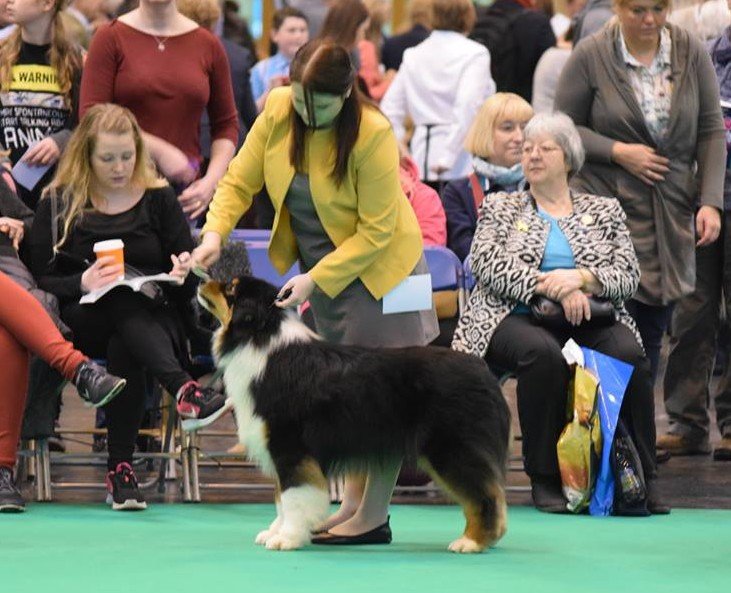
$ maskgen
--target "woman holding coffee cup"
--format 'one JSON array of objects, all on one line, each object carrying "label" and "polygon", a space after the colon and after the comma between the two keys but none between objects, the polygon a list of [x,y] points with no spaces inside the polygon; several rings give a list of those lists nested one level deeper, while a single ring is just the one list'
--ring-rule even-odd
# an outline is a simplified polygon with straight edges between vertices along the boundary
[{"label": "woman holding coffee cup", "polygon": [[[188,223],[172,189],[159,179],[145,149],[138,124],[129,110],[109,103],[90,107],[71,139],[54,178],[39,205],[33,229],[28,237],[30,266],[41,287],[59,297],[62,317],[74,332],[76,345],[93,356],[107,359],[110,371],[128,380],[126,390],[106,408],[109,453],[107,482],[114,509],[140,509],[146,506],[130,463],[145,404],[145,369],[155,377],[167,391],[177,396],[178,410],[184,418],[204,424],[224,413],[225,396],[212,390],[201,388],[186,371],[187,352],[182,320],[195,290],[194,280],[187,278],[191,261],[189,253],[194,245]],[[166,272],[179,278],[179,283],[160,283],[154,299],[123,287],[113,289],[93,304],[78,304],[83,294],[103,288],[126,273],[155,274]]]}]

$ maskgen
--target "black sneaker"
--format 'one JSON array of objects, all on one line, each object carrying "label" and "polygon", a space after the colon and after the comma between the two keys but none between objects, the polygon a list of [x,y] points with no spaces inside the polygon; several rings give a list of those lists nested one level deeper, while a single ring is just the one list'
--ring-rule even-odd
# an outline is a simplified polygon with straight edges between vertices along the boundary
[{"label": "black sneaker", "polygon": [[209,387],[203,388],[195,381],[189,381],[181,387],[176,395],[177,410],[182,419],[182,427],[184,431],[192,431],[211,424],[226,412],[232,408],[232,402],[226,399],[226,395]]},{"label": "black sneaker", "polygon": [[112,510],[143,510],[147,508],[145,500],[139,490],[138,482],[135,474],[129,463],[123,462],[118,464],[115,471],[108,471],[106,478],[106,483],[108,492],[106,502],[112,505]]},{"label": "black sneaker", "polygon": [[126,386],[126,380],[117,377],[108,373],[103,367],[92,361],[88,360],[80,365],[75,374],[73,382],[76,387],[81,398],[91,406],[96,408],[104,405],[113,399]]},{"label": "black sneaker", "polygon": [[23,498],[16,486],[13,477],[12,469],[6,466],[0,466],[0,512],[23,512],[25,509],[25,503]]}]

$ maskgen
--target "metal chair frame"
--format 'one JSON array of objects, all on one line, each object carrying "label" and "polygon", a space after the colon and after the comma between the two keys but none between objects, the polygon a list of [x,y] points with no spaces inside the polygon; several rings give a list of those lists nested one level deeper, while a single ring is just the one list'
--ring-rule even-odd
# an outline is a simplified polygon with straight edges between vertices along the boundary
[{"label": "metal chair frame", "polygon": [[[28,439],[18,453],[19,457],[27,462],[20,464],[22,475],[33,476],[35,485],[35,497],[38,502],[52,502],[54,489],[76,489],[80,488],[101,489],[106,487],[104,482],[88,482],[52,481],[51,469],[53,465],[89,465],[89,462],[97,462],[101,465],[106,459],[106,453],[72,453],[50,452],[47,438]],[[159,436],[163,442],[163,450],[158,453],[152,452],[136,453],[133,458],[138,459],[160,460],[161,464],[157,475],[139,483],[140,489],[148,489],[157,485],[159,492],[163,492],[165,481],[177,479],[176,462],[181,464],[181,488],[184,501],[192,501],[189,454],[186,449],[179,419],[172,402],[163,406],[163,420],[159,429],[140,429],[139,435]],[[57,432],[62,435],[86,435],[107,434],[106,429],[61,429]],[[180,450],[176,451],[176,439],[180,444]],[[163,398],[173,399],[163,391]]]}]

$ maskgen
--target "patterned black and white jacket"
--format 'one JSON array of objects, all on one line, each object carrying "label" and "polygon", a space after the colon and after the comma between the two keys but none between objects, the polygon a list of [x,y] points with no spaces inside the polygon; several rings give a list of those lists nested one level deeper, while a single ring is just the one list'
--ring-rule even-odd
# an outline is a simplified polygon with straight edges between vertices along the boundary
[{"label": "patterned black and white jacket", "polygon": [[[528,303],[534,295],[551,224],[538,215],[535,202],[529,191],[522,192],[488,194],[480,208],[479,219],[470,254],[471,264],[476,283],[458,325],[452,344],[453,349],[485,357],[492,334],[500,322],[520,303]],[[557,222],[570,244],[577,267],[590,270],[603,286],[600,296],[611,300],[619,313],[619,321],[628,327],[641,345],[641,339],[634,323],[624,307],[624,302],[636,293],[640,277],[639,265],[625,222],[626,216],[617,199],[572,192],[573,213]]]}]

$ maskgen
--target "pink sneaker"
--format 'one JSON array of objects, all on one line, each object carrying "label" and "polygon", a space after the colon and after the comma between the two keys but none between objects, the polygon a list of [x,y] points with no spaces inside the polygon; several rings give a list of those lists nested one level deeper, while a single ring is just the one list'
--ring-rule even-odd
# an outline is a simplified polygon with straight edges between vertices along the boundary
[{"label": "pink sneaker", "polygon": [[182,419],[182,428],[186,431],[196,430],[212,423],[226,412],[232,408],[232,404],[224,394],[209,387],[203,388],[195,381],[189,381],[181,387],[176,395],[177,410]]}]

